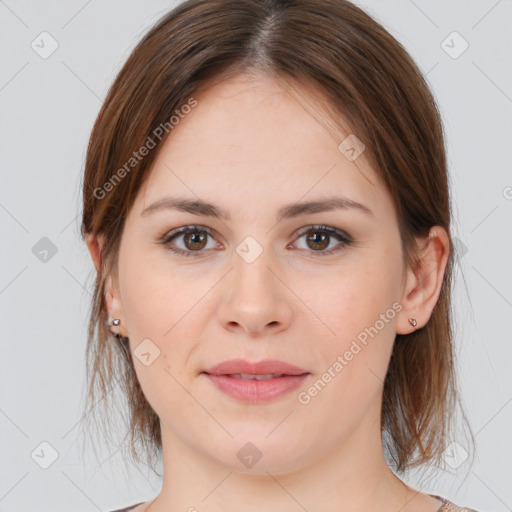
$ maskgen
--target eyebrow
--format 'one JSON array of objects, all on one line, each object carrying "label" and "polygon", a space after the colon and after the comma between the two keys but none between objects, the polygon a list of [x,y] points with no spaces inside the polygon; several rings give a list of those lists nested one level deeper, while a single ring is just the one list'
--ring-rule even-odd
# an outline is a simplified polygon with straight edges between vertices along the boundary
[{"label": "eyebrow", "polygon": [[[374,216],[374,213],[366,206],[349,198],[331,196],[324,199],[314,201],[298,203],[294,203],[284,206],[279,209],[276,217],[277,221],[293,218],[303,215],[314,213],[325,212],[335,210],[342,210],[355,209],[367,215]],[[165,197],[153,203],[142,211],[141,216],[144,217],[155,212],[167,210],[175,210],[182,211],[201,216],[214,217],[220,219],[227,220],[231,219],[229,212],[219,206],[204,201],[199,199],[192,199],[177,197]]]}]

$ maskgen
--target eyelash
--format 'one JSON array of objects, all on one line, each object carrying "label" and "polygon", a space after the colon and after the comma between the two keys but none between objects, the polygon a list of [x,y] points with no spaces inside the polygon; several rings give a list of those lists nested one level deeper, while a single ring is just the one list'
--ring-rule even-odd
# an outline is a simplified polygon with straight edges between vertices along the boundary
[{"label": "eyelash", "polygon": [[[352,240],[348,235],[341,231],[324,225],[313,225],[301,230],[297,235],[297,239],[310,232],[321,232],[337,239],[340,243],[334,249],[314,251],[312,250],[306,252],[315,253],[320,256],[328,256],[335,253],[352,244]],[[193,231],[202,232],[214,238],[214,232],[205,226],[197,225],[190,225],[175,229],[165,234],[157,240],[158,242],[166,246],[171,251],[181,256],[186,257],[192,256],[199,257],[204,253],[204,250],[193,251],[189,250],[185,251],[180,249],[173,248],[168,244],[177,237],[189,231]]]}]

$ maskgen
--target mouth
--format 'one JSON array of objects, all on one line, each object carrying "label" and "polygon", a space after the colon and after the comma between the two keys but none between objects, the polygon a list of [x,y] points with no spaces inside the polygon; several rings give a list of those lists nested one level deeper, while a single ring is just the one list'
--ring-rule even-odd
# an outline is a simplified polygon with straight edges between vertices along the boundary
[{"label": "mouth", "polygon": [[276,400],[289,394],[298,388],[310,374],[309,372],[296,375],[282,374],[211,374],[204,371],[202,374],[208,378],[209,382],[213,384],[217,390],[239,402],[243,402],[251,404],[259,404]]},{"label": "mouth", "polygon": [[239,373],[237,374],[227,374],[224,376],[231,377],[236,379],[251,380],[266,380],[273,379],[285,376],[291,376],[286,374],[275,374],[277,373],[269,374],[251,374]]},{"label": "mouth", "polygon": [[261,378],[266,379],[275,378],[283,376],[295,376],[310,373],[306,370],[290,363],[274,359],[270,359],[254,362],[242,359],[227,360],[207,369],[202,372],[212,375],[227,375],[243,379]]},{"label": "mouth", "polygon": [[287,362],[275,359],[270,359],[253,362],[242,359],[232,359],[220,363],[202,372],[217,390],[230,397],[242,402],[256,404],[272,401],[284,396],[298,388],[311,373],[302,368]]}]

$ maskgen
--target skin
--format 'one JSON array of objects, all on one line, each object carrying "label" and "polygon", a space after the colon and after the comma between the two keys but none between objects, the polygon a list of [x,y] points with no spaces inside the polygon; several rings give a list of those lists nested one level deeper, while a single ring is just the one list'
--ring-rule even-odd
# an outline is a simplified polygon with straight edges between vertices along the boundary
[{"label": "skin", "polygon": [[[202,512],[239,511],[329,511],[434,512],[440,508],[440,501],[401,482],[387,466],[381,445],[380,420],[383,384],[396,333],[407,334],[414,330],[407,318],[416,317],[418,329],[427,324],[439,295],[450,246],[445,230],[434,226],[428,239],[418,240],[424,259],[414,270],[403,267],[397,215],[390,195],[362,155],[351,163],[337,146],[350,133],[326,129],[314,91],[303,85],[289,89],[280,81],[263,76],[238,75],[215,85],[195,96],[199,103],[174,129],[164,143],[150,175],[128,215],[120,245],[118,281],[109,278],[106,299],[110,317],[122,320],[118,330],[129,338],[132,351],[148,337],[161,353],[148,367],[135,358],[137,377],[150,404],[161,419],[164,473],[162,490],[153,501],[137,507],[136,511],[198,510]],[[237,357],[253,360],[275,358],[290,362],[311,373],[300,389],[263,405],[244,404],[218,391],[201,372],[216,363]],[[307,405],[298,402],[298,393],[311,387],[365,328],[371,326],[397,302],[403,306],[328,384]],[[308,214],[276,223],[275,216],[281,205],[325,198],[335,192],[370,207],[373,215],[350,209]],[[190,224],[209,227],[215,234],[202,244],[202,256],[181,257],[156,241],[161,235]],[[143,209],[170,194],[206,200],[230,212],[230,221],[167,209],[141,217]],[[328,256],[319,255],[320,241],[309,242],[296,232],[319,223],[348,233],[354,242],[344,247],[331,235],[328,248],[342,248]],[[254,238],[264,250],[256,260],[248,264],[235,250],[248,235]],[[242,464],[236,454],[249,441],[263,454],[251,469]],[[95,264],[99,269],[98,249],[104,240],[89,237],[88,246]],[[193,252],[195,242],[178,235],[173,246]]]}]

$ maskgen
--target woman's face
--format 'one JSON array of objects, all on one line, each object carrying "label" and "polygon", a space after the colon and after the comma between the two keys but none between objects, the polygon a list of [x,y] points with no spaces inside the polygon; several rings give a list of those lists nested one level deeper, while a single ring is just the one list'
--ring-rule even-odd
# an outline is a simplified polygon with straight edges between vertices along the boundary
[{"label": "woman's face", "polygon": [[[407,314],[400,311],[405,279],[397,218],[390,196],[351,138],[339,149],[348,132],[337,138],[277,82],[263,77],[253,81],[240,76],[222,82],[195,97],[197,104],[181,118],[162,147],[146,186],[142,188],[126,220],[119,253],[119,287],[108,300],[111,317],[121,319],[121,332],[129,337],[136,371],[145,395],[161,420],[164,449],[178,443],[215,462],[238,471],[286,471],[322,460],[339,448],[355,451],[380,449],[380,410],[384,380],[398,324]],[[280,395],[251,402],[225,393],[204,372],[218,363],[238,358],[253,362],[272,359],[295,365],[307,373],[295,389]],[[152,206],[170,198],[211,204],[227,217],[212,216],[213,208],[204,206],[193,211]],[[173,229],[196,226],[191,232],[162,241]],[[332,199],[358,202],[362,206],[332,207]],[[313,105],[315,100],[306,88],[295,89]],[[302,210],[299,205],[312,202],[321,205]],[[237,382],[254,390],[258,383]],[[261,390],[269,389],[269,382],[261,384]]]}]

